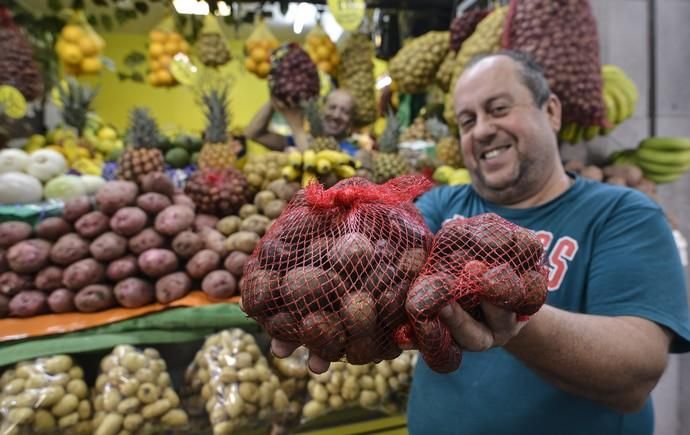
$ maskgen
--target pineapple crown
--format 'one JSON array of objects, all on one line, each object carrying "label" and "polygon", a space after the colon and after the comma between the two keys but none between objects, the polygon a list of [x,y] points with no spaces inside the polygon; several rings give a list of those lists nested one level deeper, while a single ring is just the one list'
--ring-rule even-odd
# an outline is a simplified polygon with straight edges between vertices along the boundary
[{"label": "pineapple crown", "polygon": [[157,123],[153,117],[149,113],[148,108],[136,107],[130,111],[130,126],[127,132],[126,137],[127,143],[135,148],[155,148],[164,141],[159,131]]},{"label": "pineapple crown", "polygon": [[305,115],[310,127],[310,133],[312,137],[319,137],[324,135],[324,131],[323,122],[321,115],[319,106],[315,98],[307,103],[304,111]]},{"label": "pineapple crown", "polygon": [[400,122],[393,112],[390,109],[386,117],[386,126],[379,140],[379,148],[381,152],[388,153],[395,153],[398,148],[398,143],[400,131]]},{"label": "pineapple crown", "polygon": [[76,129],[79,135],[82,135],[87,119],[87,113],[97,93],[97,89],[93,89],[87,86],[82,84],[72,77],[68,77],[66,81],[66,85],[61,85],[57,87],[59,98],[62,105],[62,113],[63,121],[68,125]]},{"label": "pineapple crown", "polygon": [[212,89],[202,95],[202,100],[206,108],[205,114],[207,122],[207,125],[203,135],[205,143],[224,143],[228,141],[228,131],[229,117],[227,105],[228,101],[227,94],[227,87],[223,87],[219,89]]},{"label": "pineapple crown", "polygon": [[437,141],[444,137],[449,136],[450,132],[449,127],[435,116],[426,120],[425,125],[427,131],[431,135],[433,139]]}]

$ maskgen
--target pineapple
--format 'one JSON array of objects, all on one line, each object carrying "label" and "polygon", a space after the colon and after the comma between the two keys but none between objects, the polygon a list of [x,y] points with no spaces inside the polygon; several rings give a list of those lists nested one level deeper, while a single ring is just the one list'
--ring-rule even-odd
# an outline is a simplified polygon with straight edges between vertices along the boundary
[{"label": "pineapple", "polygon": [[464,166],[459,142],[455,136],[448,136],[441,139],[436,146],[436,156],[441,164],[451,166],[457,168],[461,168]]},{"label": "pineapple", "polygon": [[318,105],[315,101],[311,101],[306,107],[305,114],[310,127],[310,131],[311,139],[308,148],[316,152],[324,150],[333,150],[340,151],[340,146],[335,138],[325,135],[323,131],[323,124]]},{"label": "pineapple", "polygon": [[410,167],[408,161],[397,153],[400,128],[399,122],[397,118],[393,113],[389,112],[387,116],[387,122],[385,130],[381,136],[379,145],[380,151],[374,156],[373,167],[373,178],[376,183],[382,183],[394,178],[410,172]]},{"label": "pineapple", "polygon": [[88,112],[91,104],[96,95],[96,91],[85,85],[80,84],[75,78],[68,77],[65,84],[57,87],[59,98],[62,105],[62,116],[65,123],[76,130],[79,136],[81,136],[86,125]]},{"label": "pineapple", "polygon": [[165,167],[163,155],[160,149],[156,148],[162,141],[162,137],[159,132],[156,121],[149,114],[147,109],[139,107],[132,109],[130,115],[130,127],[127,133],[126,139],[127,147],[118,160],[117,174],[117,178],[127,180],[138,182],[143,175],[152,172],[163,172]]},{"label": "pineapple", "polygon": [[228,126],[229,122],[227,104],[227,88],[213,89],[209,91],[202,96],[202,100],[206,107],[205,115],[207,120],[207,126],[204,132],[204,144],[199,155],[198,163],[199,169],[223,169],[233,167],[236,160],[236,156],[242,146],[235,140],[230,138],[228,134]]}]

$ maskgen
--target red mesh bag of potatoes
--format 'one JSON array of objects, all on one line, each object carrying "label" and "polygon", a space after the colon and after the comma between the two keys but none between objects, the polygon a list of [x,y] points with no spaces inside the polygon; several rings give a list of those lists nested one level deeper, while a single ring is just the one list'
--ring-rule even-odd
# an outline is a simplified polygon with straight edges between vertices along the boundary
[{"label": "red mesh bag of potatoes", "polygon": [[409,290],[405,306],[410,323],[398,329],[396,339],[402,347],[416,346],[421,352],[426,363],[437,372],[447,373],[458,368],[461,360],[461,351],[438,315],[441,308],[454,301],[479,321],[483,317],[479,303],[483,300],[513,311],[520,317],[532,315],[544,304],[547,293],[547,270],[544,264],[544,252],[543,245],[533,232],[513,224],[494,214],[489,213],[466,219],[454,220],[448,223],[436,234],[431,252],[423,269]]},{"label": "red mesh bag of potatoes", "polygon": [[410,201],[430,188],[431,183],[423,177],[404,176],[379,185],[358,177],[343,180],[327,190],[315,182],[299,192],[262,239],[245,267],[241,294],[243,310],[262,325],[272,337],[304,345],[325,360],[336,361],[346,358],[351,364],[364,364],[374,361],[396,358],[401,352],[393,338],[394,330],[405,322],[404,303],[408,288],[425,263],[433,237]]},{"label": "red mesh bag of potatoes", "polygon": [[319,95],[320,87],[320,82],[316,65],[312,61],[308,54],[297,43],[288,43],[280,46],[271,54],[271,68],[268,78],[271,95],[289,106],[295,106],[313,99]]},{"label": "red mesh bag of potatoes", "polygon": [[564,124],[575,123],[586,126],[595,125],[605,126],[605,113],[602,92],[602,78],[596,22],[588,2],[580,0],[511,0],[503,35],[502,47],[529,53],[543,68],[551,89],[561,99]]}]

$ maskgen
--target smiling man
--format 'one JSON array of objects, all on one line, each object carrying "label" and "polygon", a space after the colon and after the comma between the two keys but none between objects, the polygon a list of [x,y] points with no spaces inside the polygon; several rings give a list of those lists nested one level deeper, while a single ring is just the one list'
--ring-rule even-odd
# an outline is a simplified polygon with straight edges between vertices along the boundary
[{"label": "smiling man", "polygon": [[[422,196],[416,203],[431,230],[436,233],[446,221],[492,212],[536,232],[545,247],[549,267],[547,303],[527,321],[519,321],[513,313],[483,302],[483,321],[477,321],[455,303],[441,309],[441,316],[459,347],[465,351],[460,368],[451,374],[434,373],[420,358],[413,380],[408,410],[408,425],[410,434],[511,435],[562,435],[601,434],[650,435],[653,431],[653,409],[649,395],[666,368],[669,352],[690,352],[690,327],[685,277],[669,226],[660,207],[641,192],[623,187],[604,184],[566,173],[558,155],[557,133],[561,124],[561,104],[551,92],[539,66],[525,54],[503,51],[476,59],[463,72],[454,89],[454,105],[461,132],[461,151],[473,185],[439,187]],[[289,355],[296,345],[274,340],[271,347],[276,356]],[[309,366],[314,372],[325,372],[329,363],[310,355]]]},{"label": "smiling man", "polygon": [[[275,100],[271,100],[262,107],[245,129],[245,136],[273,150],[283,150],[290,146],[295,146],[299,149],[303,150],[307,149],[310,138],[303,128],[304,116],[301,110],[296,107],[288,107]],[[325,135],[335,138],[345,152],[353,153],[357,150],[348,140],[351,133],[355,108],[355,101],[351,94],[343,89],[334,89],[326,97],[321,110],[321,116]],[[282,114],[292,132],[292,136],[287,137],[268,131],[268,125],[275,110]]]}]

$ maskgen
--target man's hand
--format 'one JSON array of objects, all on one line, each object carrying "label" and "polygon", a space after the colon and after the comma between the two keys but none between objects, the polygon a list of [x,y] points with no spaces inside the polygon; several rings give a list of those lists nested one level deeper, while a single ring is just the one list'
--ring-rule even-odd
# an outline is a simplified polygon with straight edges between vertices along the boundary
[{"label": "man's hand", "polygon": [[[271,351],[273,355],[279,358],[284,358],[290,356],[299,346],[299,344],[283,341],[276,339],[272,339],[271,344]],[[317,374],[323,373],[330,367],[330,363],[315,355],[310,352],[308,362],[308,366],[311,371]]]},{"label": "man's hand", "polygon": [[493,347],[502,346],[519,334],[528,321],[518,321],[515,313],[485,302],[480,303],[485,317],[483,322],[478,322],[455,302],[443,308],[440,312],[441,319],[446,325],[457,343],[461,349],[471,351],[484,351]]},{"label": "man's hand", "polygon": [[287,104],[275,98],[271,98],[272,104],[275,110],[281,113],[285,120],[288,125],[293,129],[297,126],[301,129],[304,120],[302,111],[299,107],[287,105]]}]

